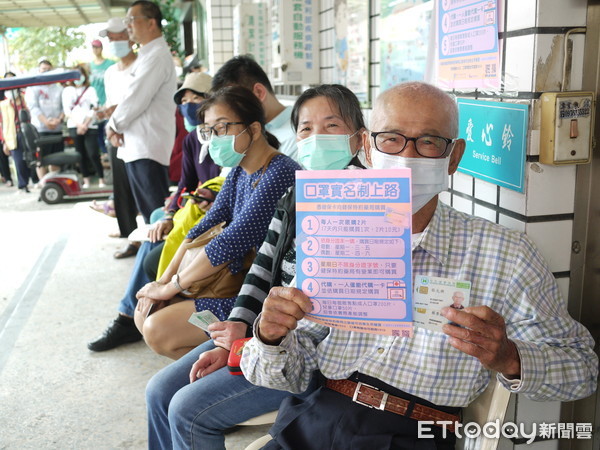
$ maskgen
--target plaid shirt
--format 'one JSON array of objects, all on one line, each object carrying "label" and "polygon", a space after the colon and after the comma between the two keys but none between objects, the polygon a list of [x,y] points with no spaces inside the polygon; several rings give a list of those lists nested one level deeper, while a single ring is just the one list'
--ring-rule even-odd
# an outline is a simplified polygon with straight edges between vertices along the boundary
[{"label": "plaid shirt", "polygon": [[[572,400],[590,395],[595,388],[599,361],[593,350],[594,340],[585,328],[569,316],[554,277],[530,240],[523,234],[475,217],[461,213],[439,202],[435,214],[413,251],[413,274],[472,281],[470,306],[487,305],[505,318],[508,337],[516,343],[521,359],[521,381],[515,383],[498,376],[507,389],[535,400]],[[295,330],[289,333],[278,347],[265,345],[255,338],[245,347],[241,367],[247,379],[257,385],[294,392],[302,392],[307,386],[313,371],[319,369],[328,379],[346,379],[355,371],[374,377],[390,385],[439,405],[466,406],[484,390],[492,374],[476,359],[452,347],[444,333],[415,328],[414,338],[391,337],[332,329],[303,319]]]}]

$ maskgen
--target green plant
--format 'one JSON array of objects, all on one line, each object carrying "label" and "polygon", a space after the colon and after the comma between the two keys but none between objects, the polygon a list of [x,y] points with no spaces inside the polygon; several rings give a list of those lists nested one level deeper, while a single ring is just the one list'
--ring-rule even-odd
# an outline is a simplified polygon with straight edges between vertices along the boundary
[{"label": "green plant", "polygon": [[48,59],[56,67],[65,65],[68,53],[74,48],[80,47],[85,41],[85,34],[73,28],[63,27],[46,27],[44,28],[23,28],[19,30],[14,38],[10,40],[9,45],[13,63],[25,70],[31,69],[37,66],[40,58]]}]

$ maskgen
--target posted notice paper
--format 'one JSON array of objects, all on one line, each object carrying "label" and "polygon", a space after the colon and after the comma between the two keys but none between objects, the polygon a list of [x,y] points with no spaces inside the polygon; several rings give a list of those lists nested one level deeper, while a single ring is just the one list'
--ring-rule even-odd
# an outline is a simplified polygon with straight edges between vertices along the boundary
[{"label": "posted notice paper", "polygon": [[327,326],[353,331],[394,336],[412,337],[413,327],[411,245],[411,186],[410,169],[392,169],[388,170],[346,170],[296,171],[296,218],[297,286],[313,301],[313,310],[305,318]]}]

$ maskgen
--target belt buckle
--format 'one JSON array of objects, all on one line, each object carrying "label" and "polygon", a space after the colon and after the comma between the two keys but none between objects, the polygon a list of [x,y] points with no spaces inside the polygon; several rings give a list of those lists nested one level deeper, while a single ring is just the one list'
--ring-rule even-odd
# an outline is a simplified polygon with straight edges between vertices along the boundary
[{"label": "belt buckle", "polygon": [[[353,394],[352,401],[361,405],[371,408],[380,409],[378,410],[384,411],[386,406],[387,400],[389,394],[373,386],[361,382],[357,382],[357,385]],[[358,396],[360,392],[362,386],[368,387],[376,391],[382,392],[384,394],[378,407],[363,402],[358,400]]]}]

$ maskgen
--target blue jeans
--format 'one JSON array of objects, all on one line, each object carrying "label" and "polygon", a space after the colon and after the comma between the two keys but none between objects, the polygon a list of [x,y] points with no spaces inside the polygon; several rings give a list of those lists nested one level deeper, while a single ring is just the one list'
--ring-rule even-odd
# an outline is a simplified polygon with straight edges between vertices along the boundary
[{"label": "blue jeans", "polygon": [[132,273],[129,280],[125,293],[119,304],[118,312],[128,316],[133,317],[137,303],[136,293],[145,285],[151,281],[146,274],[143,265],[144,260],[147,254],[155,247],[162,242],[154,243],[147,241],[142,243],[137,253]]},{"label": "blue jeans", "polygon": [[149,449],[197,449],[208,450],[225,448],[223,431],[249,419],[278,409],[282,400],[292,395],[288,392],[269,389],[253,385],[242,376],[231,375],[226,367],[220,369],[190,384],[189,375],[192,366],[201,353],[215,348],[212,339],[202,344],[177,361],[164,368],[149,381],[146,390],[146,398],[149,433]]}]

